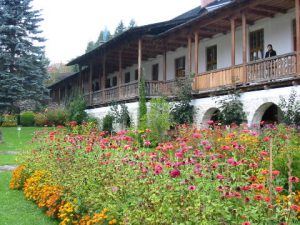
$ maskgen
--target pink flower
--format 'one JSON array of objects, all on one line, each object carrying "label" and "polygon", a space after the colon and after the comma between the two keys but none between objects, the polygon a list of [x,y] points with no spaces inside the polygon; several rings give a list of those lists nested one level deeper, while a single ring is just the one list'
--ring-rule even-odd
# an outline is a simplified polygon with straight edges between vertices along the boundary
[{"label": "pink flower", "polygon": [[264,170],[260,173],[263,175],[265,175],[269,173],[269,171],[268,170]]},{"label": "pink flower", "polygon": [[205,140],[201,141],[201,144],[204,145],[204,146],[209,144],[209,141]]},{"label": "pink flower", "polygon": [[192,136],[194,138],[201,138],[203,136],[199,133],[193,133]]},{"label": "pink flower", "polygon": [[175,169],[171,171],[170,172],[170,176],[171,178],[175,178],[179,176],[180,176],[181,172],[179,171],[181,170]]},{"label": "pink flower", "polygon": [[276,186],[278,187],[275,187],[275,191],[278,192],[282,192],[284,188],[280,186]]},{"label": "pink flower", "polygon": [[258,200],[263,200],[264,199],[262,195],[258,195],[254,196],[254,199],[260,201]]},{"label": "pink flower", "polygon": [[276,170],[272,172],[272,175],[276,176],[280,174],[280,173],[281,172]]},{"label": "pink flower", "polygon": [[298,177],[292,176],[290,178],[289,176],[289,181],[293,183],[299,183],[300,181],[300,179]]},{"label": "pink flower", "polygon": [[152,131],[153,130],[147,129],[146,128],[146,133],[151,133]]},{"label": "pink flower", "polygon": [[269,153],[264,151],[259,153],[263,156],[267,156],[268,154]]},{"label": "pink flower", "polygon": [[188,187],[188,190],[191,191],[195,191],[196,190],[196,186],[192,185]]},{"label": "pink flower", "polygon": [[251,189],[251,187],[249,186],[243,186],[240,188],[244,191],[247,191]]},{"label": "pink flower", "polygon": [[151,144],[151,142],[147,140],[144,140],[144,145],[146,146],[150,146]]},{"label": "pink flower", "polygon": [[222,146],[222,150],[229,150],[231,148],[229,146],[225,145],[226,146]]},{"label": "pink flower", "polygon": [[118,191],[118,187],[114,186],[110,189],[112,189],[112,192],[117,192]]},{"label": "pink flower", "polygon": [[185,156],[184,155],[182,151],[179,151],[175,153],[175,157],[181,159]]},{"label": "pink flower", "polygon": [[224,176],[220,174],[219,174],[215,177],[220,180],[224,179]]},{"label": "pink flower", "polygon": [[213,125],[214,123],[214,121],[212,120],[210,120],[208,121],[207,122],[208,125]]},{"label": "pink flower", "polygon": [[207,150],[209,150],[213,147],[210,145],[206,145],[205,148]]},{"label": "pink flower", "polygon": [[243,222],[242,225],[251,225],[250,221],[246,221],[248,222]]}]

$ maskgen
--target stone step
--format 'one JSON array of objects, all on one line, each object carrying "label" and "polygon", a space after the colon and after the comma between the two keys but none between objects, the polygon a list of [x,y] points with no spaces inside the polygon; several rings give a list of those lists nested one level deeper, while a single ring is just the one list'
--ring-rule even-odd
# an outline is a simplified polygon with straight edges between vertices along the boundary
[{"label": "stone step", "polygon": [[9,155],[15,155],[19,153],[21,151],[11,151],[7,150],[9,151],[0,151],[0,154]]},{"label": "stone step", "polygon": [[0,172],[10,171],[14,170],[17,166],[18,165],[2,165],[4,166],[0,166]]}]

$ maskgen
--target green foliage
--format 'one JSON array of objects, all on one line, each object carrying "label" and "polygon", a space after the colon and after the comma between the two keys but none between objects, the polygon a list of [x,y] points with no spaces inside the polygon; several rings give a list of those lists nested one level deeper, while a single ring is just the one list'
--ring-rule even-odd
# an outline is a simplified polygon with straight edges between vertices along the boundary
[{"label": "green foliage", "polygon": [[66,105],[68,120],[69,121],[75,121],[79,124],[86,120],[87,118],[87,113],[85,112],[86,106],[87,108],[86,102],[83,96],[79,91],[75,91],[73,95],[71,95],[70,100]]},{"label": "green foliage", "polygon": [[121,20],[117,26],[114,33],[114,37],[115,37],[121,34],[125,31],[126,31],[126,28],[122,20]]},{"label": "green foliage", "polygon": [[35,113],[31,111],[26,111],[28,112],[24,112],[20,114],[20,125],[25,126],[33,126],[35,122]]},{"label": "green foliage", "polygon": [[165,139],[166,135],[166,131],[170,129],[171,123],[170,110],[170,106],[168,102],[165,99],[161,98],[152,98],[150,102],[150,110],[148,114],[147,115],[148,122],[148,126],[151,130],[151,141],[154,145],[153,141],[157,143],[160,142]]},{"label": "green foliage", "polygon": [[0,2],[0,10],[1,8],[0,21],[1,26],[0,33],[0,47],[1,51],[0,58],[0,109],[11,111],[17,101],[22,100],[31,99],[37,102],[44,103],[48,98],[48,91],[43,83],[47,78],[47,72],[46,67],[48,62],[45,57],[44,48],[42,44],[45,40],[40,36],[39,23],[42,21],[39,10],[34,10],[32,6],[31,7],[32,0],[20,1],[11,1],[5,0]]},{"label": "green foliage", "polygon": [[97,47],[96,43],[92,42],[94,41],[89,41],[88,43],[85,51],[86,53],[91,51]]},{"label": "green foliage", "polygon": [[281,96],[280,95],[280,99],[279,106],[282,111],[283,117],[283,122],[288,125],[295,125],[299,126],[300,124],[300,101],[297,97],[297,92],[293,89],[290,94],[289,98],[287,99],[286,99]]},{"label": "green foliage", "polygon": [[222,100],[219,101],[220,105],[220,115],[219,122],[223,124],[224,125],[228,125],[235,124],[239,125],[246,121],[246,115],[243,109],[243,104],[240,99],[240,94],[236,92],[232,94],[231,94],[226,98]]},{"label": "green foliage", "polygon": [[13,127],[17,126],[17,116],[12,114],[4,114],[3,117],[2,127]]},{"label": "green foliage", "polygon": [[34,122],[35,126],[39,126],[41,127],[47,125],[48,125],[48,121],[47,116],[43,113],[36,113],[34,117]]},{"label": "green foliage", "polygon": [[114,120],[114,122],[118,123],[121,125],[121,129],[125,129],[129,127],[130,127],[130,118],[128,108],[124,103],[117,104],[113,103],[110,108],[110,115],[113,116]]},{"label": "green foliage", "polygon": [[49,125],[54,126],[61,125],[65,125],[67,120],[67,113],[65,109],[61,107],[57,107],[59,108],[51,108],[47,110],[46,111],[46,115]]},{"label": "green foliage", "polygon": [[103,131],[107,131],[108,133],[112,133],[113,131],[113,126],[114,118],[111,114],[107,114],[103,119],[102,122],[102,129]]},{"label": "green foliage", "polygon": [[145,81],[142,75],[141,78],[139,82],[139,104],[138,121],[138,125],[139,129],[145,129],[146,127],[147,120],[146,117],[147,111],[146,98],[145,85]]},{"label": "green foliage", "polygon": [[177,85],[177,93],[176,91],[178,102],[173,105],[172,107],[171,114],[172,114],[174,123],[179,124],[192,124],[193,122],[194,109],[193,105],[190,104],[192,99],[192,95],[191,91],[192,89],[191,84],[192,84],[191,80],[177,80],[176,87]]}]

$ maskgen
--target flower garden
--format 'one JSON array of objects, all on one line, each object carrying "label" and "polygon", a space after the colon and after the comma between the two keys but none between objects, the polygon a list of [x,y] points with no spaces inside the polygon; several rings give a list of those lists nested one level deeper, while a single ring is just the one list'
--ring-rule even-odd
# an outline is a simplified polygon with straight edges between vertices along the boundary
[{"label": "flower garden", "polygon": [[121,131],[112,136],[98,130],[91,122],[81,126],[71,123],[69,127],[59,127],[52,132],[43,131],[37,132],[33,140],[38,147],[23,154],[21,158],[22,164],[14,171],[10,187],[22,190],[27,199],[34,201],[50,217],[56,218],[63,225],[78,224],[82,225],[103,224],[220,224],[228,225],[237,224],[245,225],[258,224],[299,224],[300,216],[300,135],[292,128],[281,126],[260,129],[243,126],[227,128],[212,125],[208,128],[200,129],[180,125],[169,140],[152,147],[150,129],[140,130]]}]

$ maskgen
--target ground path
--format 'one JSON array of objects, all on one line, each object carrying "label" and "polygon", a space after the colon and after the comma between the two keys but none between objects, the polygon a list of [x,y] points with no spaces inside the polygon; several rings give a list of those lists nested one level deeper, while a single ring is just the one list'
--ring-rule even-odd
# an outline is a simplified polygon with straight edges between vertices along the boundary
[{"label": "ground path", "polygon": [[[0,165],[0,172],[9,171],[10,171],[14,170],[17,166],[18,165]],[[14,155],[19,154],[17,153],[21,151],[11,151],[7,150],[9,151],[0,151],[0,158],[2,154],[3,155]]]}]

